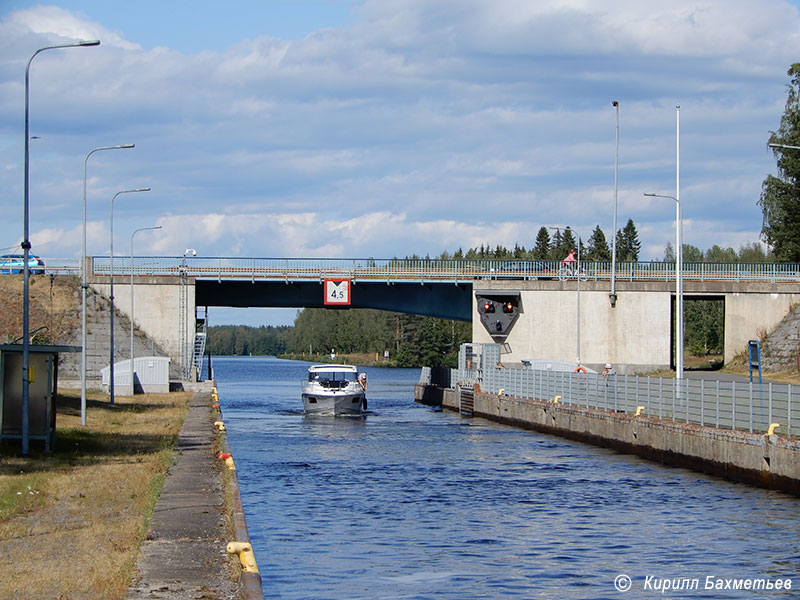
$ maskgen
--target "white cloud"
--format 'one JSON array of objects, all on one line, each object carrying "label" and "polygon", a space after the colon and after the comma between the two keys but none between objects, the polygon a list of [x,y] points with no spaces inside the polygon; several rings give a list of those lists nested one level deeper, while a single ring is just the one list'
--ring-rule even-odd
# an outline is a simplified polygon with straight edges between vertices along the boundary
[{"label": "white cloud", "polygon": [[59,256],[79,254],[83,157],[91,148],[135,141],[137,149],[96,155],[89,161],[89,253],[107,253],[106,203],[117,190],[150,184],[152,193],[114,209],[120,249],[134,228],[162,223],[164,232],[142,235],[143,250],[176,255],[191,246],[206,255],[279,256],[394,256],[435,254],[482,244],[530,247],[540,225],[570,225],[587,234],[599,223],[610,239],[615,125],[610,99],[621,101],[619,227],[630,217],[639,225],[643,247],[661,247],[674,233],[672,206],[644,200],[641,192],[673,193],[675,183],[675,104],[681,103],[681,176],[687,241],[699,246],[733,243],[761,229],[757,201],[761,180],[775,165],[764,149],[769,130],[777,128],[785,97],[786,71],[800,49],[797,9],[780,0],[678,0],[670,4],[624,0],[602,3],[585,1],[368,0],[356,11],[353,25],[322,30],[292,42],[268,36],[240,41],[224,50],[184,54],[165,45],[146,50],[90,17],[49,5],[9,13],[0,24],[0,206],[11,218],[0,224],[0,238],[14,244],[20,234],[22,72],[32,50],[54,39],[101,38],[102,47],[51,54],[37,61],[32,77],[31,131],[42,138],[32,148],[32,220],[36,252]]},{"label": "white cloud", "polygon": [[27,9],[21,10],[11,13],[6,21],[0,27],[0,34],[4,32],[11,35],[17,34],[32,33],[52,38],[65,38],[69,40],[95,40],[100,39],[103,44],[114,46],[130,51],[142,49],[139,45],[123,39],[120,35],[88,20],[85,16],[77,14],[56,6],[46,6],[40,5]]}]

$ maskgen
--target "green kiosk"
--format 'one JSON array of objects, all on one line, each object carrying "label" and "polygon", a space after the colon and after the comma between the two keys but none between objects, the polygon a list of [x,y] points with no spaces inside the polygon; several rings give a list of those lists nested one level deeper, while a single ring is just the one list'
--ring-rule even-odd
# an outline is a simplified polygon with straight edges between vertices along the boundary
[{"label": "green kiosk", "polygon": [[[29,345],[29,424],[28,439],[33,440],[43,440],[45,452],[54,450],[56,425],[56,398],[58,374],[58,358],[60,353],[69,352],[80,352],[81,348],[77,346]],[[0,439],[22,439],[22,368],[23,344],[0,344],[0,379],[2,383],[0,390]]]}]

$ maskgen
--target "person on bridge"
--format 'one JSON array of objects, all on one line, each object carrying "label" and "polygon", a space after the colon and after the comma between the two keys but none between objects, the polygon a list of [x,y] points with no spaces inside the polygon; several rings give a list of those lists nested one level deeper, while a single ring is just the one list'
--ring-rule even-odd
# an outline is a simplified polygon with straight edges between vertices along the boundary
[{"label": "person on bridge", "polygon": [[572,266],[574,262],[575,263],[577,262],[577,258],[575,256],[575,249],[571,249],[568,254],[562,261],[562,265],[567,266]]}]

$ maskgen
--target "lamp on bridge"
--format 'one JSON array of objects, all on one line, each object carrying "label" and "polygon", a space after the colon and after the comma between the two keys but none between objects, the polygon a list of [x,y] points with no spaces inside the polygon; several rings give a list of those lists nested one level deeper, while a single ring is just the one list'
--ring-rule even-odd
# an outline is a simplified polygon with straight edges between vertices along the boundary
[{"label": "lamp on bridge", "polygon": [[41,48],[35,51],[28,61],[25,69],[24,92],[25,103],[24,118],[24,188],[23,192],[24,210],[24,236],[21,245],[23,252],[23,329],[22,380],[21,407],[22,412],[21,429],[21,453],[26,456],[29,452],[29,365],[30,342],[29,337],[29,279],[30,275],[29,262],[31,244],[29,240],[29,163],[30,147],[29,120],[29,90],[30,68],[33,59],[40,53],[48,50],[78,47],[88,47],[101,45],[99,40],[82,40],[75,43],[50,46]]},{"label": "lamp on bridge", "polygon": [[135,389],[135,375],[134,352],[134,236],[141,231],[162,229],[162,226],[155,226],[139,228],[133,231],[131,235],[130,252],[130,355],[130,370],[131,376],[130,381],[130,395],[134,395]]},{"label": "lamp on bridge", "polygon": [[[115,358],[114,345],[114,293],[113,289],[114,281],[114,263],[113,240],[113,211],[114,201],[119,195],[127,193],[147,192],[151,189],[148,187],[119,191],[112,197],[110,207],[110,305],[110,346],[109,385],[110,403],[114,405],[114,362]],[[131,362],[131,377],[133,377],[133,366]]]}]

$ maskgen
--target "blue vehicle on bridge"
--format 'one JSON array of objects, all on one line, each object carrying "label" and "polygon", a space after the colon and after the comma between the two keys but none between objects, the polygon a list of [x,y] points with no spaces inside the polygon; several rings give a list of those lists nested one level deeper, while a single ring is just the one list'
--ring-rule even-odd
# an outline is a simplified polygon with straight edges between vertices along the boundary
[{"label": "blue vehicle on bridge", "polygon": [[[0,256],[0,274],[17,274],[23,272],[25,263],[23,254],[7,254]],[[35,274],[45,274],[45,263],[37,256],[29,255],[28,265],[30,273]]]}]

